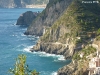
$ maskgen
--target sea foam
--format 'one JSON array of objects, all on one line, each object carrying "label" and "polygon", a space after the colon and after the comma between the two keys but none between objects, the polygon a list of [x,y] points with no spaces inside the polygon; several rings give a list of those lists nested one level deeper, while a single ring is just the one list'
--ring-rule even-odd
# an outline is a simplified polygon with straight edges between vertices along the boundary
[{"label": "sea foam", "polygon": [[37,55],[41,57],[50,57],[54,58],[54,61],[65,61],[66,60],[64,56],[62,55],[51,54],[44,52],[39,51],[37,52],[33,51],[35,52],[31,52],[30,49],[34,47],[33,46],[29,46],[25,48],[24,47],[24,52],[28,52],[31,53],[35,55]]},{"label": "sea foam", "polygon": [[30,49],[34,46],[29,46],[23,49],[25,53],[26,52],[30,52],[31,53]]},{"label": "sea foam", "polygon": [[57,75],[57,72],[54,72],[50,75]]},{"label": "sea foam", "polygon": [[65,60],[64,56],[62,55],[51,54],[44,52],[39,52],[41,51],[37,52],[33,52],[33,54],[37,54],[42,57],[52,57],[56,59],[53,61],[61,60],[59,61],[64,60]]}]

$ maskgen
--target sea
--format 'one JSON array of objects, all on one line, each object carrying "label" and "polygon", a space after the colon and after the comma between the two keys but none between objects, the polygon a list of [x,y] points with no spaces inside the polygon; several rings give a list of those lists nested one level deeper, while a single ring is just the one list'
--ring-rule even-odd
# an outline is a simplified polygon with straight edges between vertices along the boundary
[{"label": "sea", "polygon": [[38,73],[39,71],[39,75],[57,75],[57,70],[70,62],[70,60],[65,60],[63,56],[61,55],[50,54],[43,52],[31,52],[29,51],[30,49],[31,48],[36,44],[39,38],[38,36],[32,35],[34,36],[29,35],[27,36],[23,34],[27,29],[27,26],[24,26],[16,25],[17,20],[19,16],[23,13],[27,11],[40,12],[41,12],[45,9],[37,8],[20,8],[4,9],[0,8],[0,75],[13,75],[9,73],[9,69],[12,68],[14,68],[15,60],[18,56],[18,55],[23,54],[25,54],[27,57],[26,64],[28,64],[29,68],[29,69],[33,70],[35,69]]}]

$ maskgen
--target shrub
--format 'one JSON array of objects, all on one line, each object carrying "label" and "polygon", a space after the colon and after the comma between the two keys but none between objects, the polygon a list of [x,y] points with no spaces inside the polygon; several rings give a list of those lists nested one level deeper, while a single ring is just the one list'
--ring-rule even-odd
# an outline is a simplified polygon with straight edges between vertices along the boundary
[{"label": "shrub", "polygon": [[31,71],[33,70],[29,70],[28,65],[26,65],[26,55],[22,54],[20,55],[16,58],[16,62],[14,66],[14,69],[10,69],[9,72],[14,75],[39,75],[39,73],[35,70]]}]

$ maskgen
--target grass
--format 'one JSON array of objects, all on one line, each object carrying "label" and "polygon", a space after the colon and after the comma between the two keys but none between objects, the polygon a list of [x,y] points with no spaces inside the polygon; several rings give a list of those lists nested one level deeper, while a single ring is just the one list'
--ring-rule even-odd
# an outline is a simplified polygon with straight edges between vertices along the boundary
[{"label": "grass", "polygon": [[[86,56],[90,55],[91,54],[96,52],[96,48],[92,47],[93,46],[89,46],[85,48],[78,52],[73,55],[73,60],[78,60],[83,59],[81,60],[86,60]],[[82,59],[81,57],[80,59],[80,53],[83,53],[84,54]]]}]

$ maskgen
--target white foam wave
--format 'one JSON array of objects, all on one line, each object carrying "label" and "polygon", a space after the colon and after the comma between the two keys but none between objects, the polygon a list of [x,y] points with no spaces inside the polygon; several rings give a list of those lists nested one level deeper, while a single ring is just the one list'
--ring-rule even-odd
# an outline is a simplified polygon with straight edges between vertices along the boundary
[{"label": "white foam wave", "polygon": [[65,61],[66,60],[64,56],[62,55],[51,54],[44,52],[39,52],[41,51],[35,52],[36,51],[32,52],[30,50],[32,47],[33,49],[33,46],[29,46],[25,48],[24,49],[25,52],[29,52],[35,55],[37,55],[41,57],[50,57],[54,58],[55,63],[57,61]]},{"label": "white foam wave", "polygon": [[54,72],[50,75],[57,75],[57,72]]},{"label": "white foam wave", "polygon": [[62,56],[57,59],[59,60],[65,60],[65,58],[66,57]]},{"label": "white foam wave", "polygon": [[22,33],[21,34],[21,35],[22,36],[27,36]]},{"label": "white foam wave", "polygon": [[23,49],[25,50],[23,51],[27,52],[31,52],[30,49],[34,46],[29,46]]},{"label": "white foam wave", "polygon": [[16,23],[18,22],[16,22],[13,24],[11,25],[17,26]]},{"label": "white foam wave", "polygon": [[11,35],[9,36],[18,36],[15,34]]},{"label": "white foam wave", "polygon": [[37,52],[33,52],[33,54],[36,54],[42,57],[52,57],[56,60],[53,61],[64,61],[65,59],[63,55],[50,54],[45,52],[39,52],[41,51]]}]

